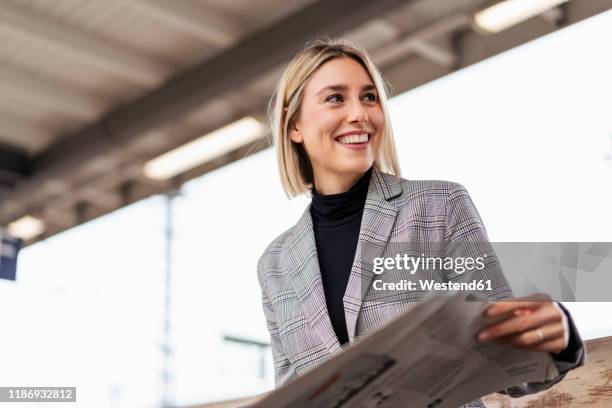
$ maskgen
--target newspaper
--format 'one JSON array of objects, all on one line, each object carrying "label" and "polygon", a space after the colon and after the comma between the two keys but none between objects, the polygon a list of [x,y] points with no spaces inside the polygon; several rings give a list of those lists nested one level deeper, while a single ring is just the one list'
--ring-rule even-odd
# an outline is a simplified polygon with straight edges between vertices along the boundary
[{"label": "newspaper", "polygon": [[280,388],[255,404],[252,408],[387,408],[404,407],[454,408],[485,395],[527,382],[550,380],[559,375],[549,354],[522,350],[492,342],[483,344],[477,340],[477,334],[483,327],[508,317],[489,318],[483,313],[488,304],[483,301],[476,301],[473,294],[457,293],[450,296],[435,296],[422,301],[375,333],[342,351],[322,364]]}]

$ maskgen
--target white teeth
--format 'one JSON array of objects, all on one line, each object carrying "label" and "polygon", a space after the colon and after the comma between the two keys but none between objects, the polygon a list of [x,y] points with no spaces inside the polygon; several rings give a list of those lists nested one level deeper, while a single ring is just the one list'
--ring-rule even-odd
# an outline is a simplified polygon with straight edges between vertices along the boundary
[{"label": "white teeth", "polygon": [[337,139],[339,143],[344,144],[364,143],[368,141],[368,134],[366,133],[362,133],[364,134],[354,135],[342,136]]}]

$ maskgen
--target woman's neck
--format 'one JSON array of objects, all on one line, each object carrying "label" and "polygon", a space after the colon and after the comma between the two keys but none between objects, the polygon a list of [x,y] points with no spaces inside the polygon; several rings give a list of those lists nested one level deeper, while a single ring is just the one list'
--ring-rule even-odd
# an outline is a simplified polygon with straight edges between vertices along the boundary
[{"label": "woman's neck", "polygon": [[314,175],[316,192],[321,195],[339,194],[347,191],[359,181],[359,180],[367,171],[367,170],[361,173],[341,174],[319,174],[318,176],[316,171]]}]

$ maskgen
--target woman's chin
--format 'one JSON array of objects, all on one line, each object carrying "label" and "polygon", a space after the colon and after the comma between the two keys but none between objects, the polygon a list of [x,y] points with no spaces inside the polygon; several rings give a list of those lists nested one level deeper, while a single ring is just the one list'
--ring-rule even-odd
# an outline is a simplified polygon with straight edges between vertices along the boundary
[{"label": "woman's chin", "polygon": [[342,172],[346,173],[355,174],[360,174],[364,173],[372,167],[373,161],[367,160],[363,160],[363,161],[347,163],[347,165],[343,167]]}]

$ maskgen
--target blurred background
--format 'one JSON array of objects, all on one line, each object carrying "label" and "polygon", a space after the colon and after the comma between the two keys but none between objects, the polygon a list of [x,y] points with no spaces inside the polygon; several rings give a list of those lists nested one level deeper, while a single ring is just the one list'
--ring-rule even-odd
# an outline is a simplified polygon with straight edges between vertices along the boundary
[{"label": "blurred background", "polygon": [[[467,186],[493,241],[612,241],[612,13],[610,0],[463,0],[293,1],[271,0],[5,0],[0,3],[0,328],[0,386],[77,386],[77,407],[182,407],[253,395],[273,389],[273,370],[255,263],[270,241],[295,223],[309,202],[307,196],[288,201],[281,188],[273,150],[265,138],[267,103],[286,63],[309,39],[322,34],[346,37],[368,48],[393,88],[391,114],[404,178],[453,180]],[[612,336],[612,303],[567,302],[585,339]],[[21,403],[21,407],[71,406],[75,404]]]}]

